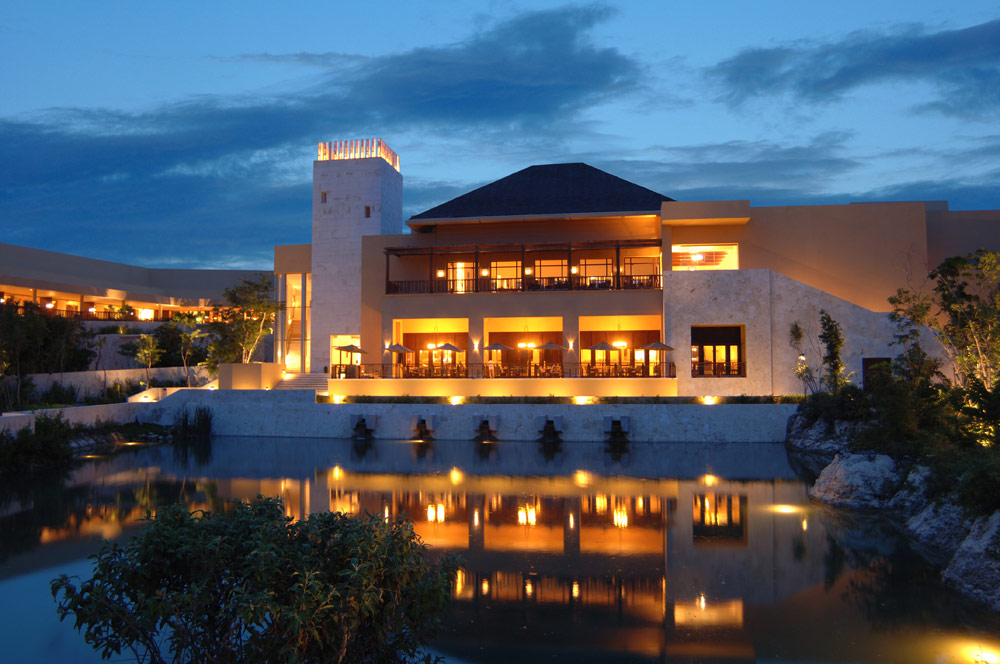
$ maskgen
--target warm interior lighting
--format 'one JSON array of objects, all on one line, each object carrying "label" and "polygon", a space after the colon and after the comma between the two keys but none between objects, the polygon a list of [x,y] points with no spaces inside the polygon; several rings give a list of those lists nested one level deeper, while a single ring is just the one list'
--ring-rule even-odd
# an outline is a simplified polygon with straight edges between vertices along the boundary
[{"label": "warm interior lighting", "polygon": [[738,244],[719,244],[717,245],[672,245],[671,249],[672,255],[671,264],[672,270],[687,270],[691,271],[712,270],[732,270],[739,269]]},{"label": "warm interior lighting", "polygon": [[704,261],[704,254],[700,253],[693,253],[695,254],[691,254],[691,259],[692,261],[699,262]]},{"label": "warm interior lighting", "polygon": [[699,402],[704,405],[714,405],[719,403],[720,398],[717,396],[703,396],[699,398]]},{"label": "warm interior lighting", "polygon": [[144,321],[150,321],[154,319],[154,311],[150,309],[139,309],[136,314],[138,319]]},{"label": "warm interior lighting", "polygon": [[456,395],[449,398],[449,402],[453,405],[460,405],[465,401],[463,396]]},{"label": "warm interior lighting", "polygon": [[451,483],[455,485],[459,484],[463,481],[464,477],[463,473],[457,467],[453,467],[450,472],[450,479]]},{"label": "warm interior lighting", "polygon": [[616,341],[612,343],[612,346],[619,348],[627,348],[628,344],[626,341]]},{"label": "warm interior lighting", "polygon": [[436,344],[432,343],[429,343],[428,342],[427,347],[429,350],[433,350],[437,348]]},{"label": "warm interior lighting", "polygon": [[527,347],[527,344],[524,342],[520,342],[516,344],[519,349],[523,349]]}]

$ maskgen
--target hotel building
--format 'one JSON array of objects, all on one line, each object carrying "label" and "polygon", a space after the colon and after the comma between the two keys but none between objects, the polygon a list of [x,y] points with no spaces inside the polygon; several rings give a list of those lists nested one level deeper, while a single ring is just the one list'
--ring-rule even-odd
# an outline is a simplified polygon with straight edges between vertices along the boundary
[{"label": "hotel building", "polygon": [[330,394],[400,395],[637,396],[773,395],[804,392],[795,372],[799,353],[789,345],[789,330],[796,321],[807,332],[805,361],[819,365],[818,321],[820,309],[829,312],[845,330],[844,360],[858,383],[874,365],[896,354],[886,299],[900,287],[920,287],[928,270],[947,257],[985,248],[1000,251],[1000,211],[951,211],[945,202],[854,203],[843,205],[756,207],[745,201],[680,202],[582,163],[531,166],[409,218],[403,231],[400,160],[381,139],[320,143],[313,178],[313,243],[275,247],[275,279],[287,309],[276,329],[275,358],[289,372],[330,375]]}]

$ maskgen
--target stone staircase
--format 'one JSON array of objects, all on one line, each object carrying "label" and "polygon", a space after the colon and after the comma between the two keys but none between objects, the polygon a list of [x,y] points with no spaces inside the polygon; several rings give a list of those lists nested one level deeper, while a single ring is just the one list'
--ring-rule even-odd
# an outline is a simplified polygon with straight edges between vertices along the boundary
[{"label": "stone staircase", "polygon": [[317,394],[328,395],[328,376],[324,373],[297,373],[295,374],[287,374],[287,377],[278,383],[274,389],[279,390],[314,390]]}]

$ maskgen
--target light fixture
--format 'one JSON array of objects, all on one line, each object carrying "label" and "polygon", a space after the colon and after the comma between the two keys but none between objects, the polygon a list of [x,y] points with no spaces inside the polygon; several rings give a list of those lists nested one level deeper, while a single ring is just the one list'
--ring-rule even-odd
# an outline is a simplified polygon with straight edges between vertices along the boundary
[{"label": "light fixture", "polygon": [[97,310],[96,307],[90,307],[88,310],[89,313],[96,313]]},{"label": "light fixture", "polygon": [[436,275],[439,278],[443,278],[445,275],[445,271],[443,270],[437,270]]},{"label": "light fixture", "polygon": [[575,274],[574,275],[578,273],[578,267],[574,266],[570,269],[571,274]]},{"label": "light fixture", "polygon": [[613,346],[619,348],[626,348],[629,344],[625,341],[616,341],[612,343]]},{"label": "light fixture", "polygon": [[524,271],[525,274],[530,276],[533,272],[532,268],[528,267],[526,267]]},{"label": "light fixture", "polygon": [[45,308],[48,309],[52,309],[54,306],[55,305],[51,302],[49,302],[45,304]]},{"label": "light fixture", "polygon": [[460,405],[464,402],[464,397],[456,395],[449,398],[449,402],[453,405]]},{"label": "light fixture", "polygon": [[703,261],[705,257],[702,253],[693,253],[695,254],[691,254],[691,260],[697,262]]},{"label": "light fixture", "polygon": [[489,269],[485,269],[485,268],[481,270],[481,275],[485,277],[489,276]]}]

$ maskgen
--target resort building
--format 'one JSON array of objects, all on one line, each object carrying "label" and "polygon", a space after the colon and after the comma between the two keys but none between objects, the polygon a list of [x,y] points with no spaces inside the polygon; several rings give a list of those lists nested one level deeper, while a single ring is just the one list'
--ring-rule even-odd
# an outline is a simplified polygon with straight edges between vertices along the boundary
[{"label": "resort building", "polygon": [[[276,329],[275,358],[290,373],[329,374],[330,394],[579,396],[766,395],[804,392],[795,370],[799,360],[819,366],[818,319],[824,309],[844,328],[846,369],[860,382],[872,367],[895,355],[887,299],[900,287],[919,287],[928,271],[946,257],[985,248],[1000,250],[1000,211],[950,211],[944,202],[858,203],[843,205],[755,207],[748,201],[680,202],[582,163],[532,166],[409,218],[403,231],[400,160],[381,139],[320,143],[313,178],[313,243],[275,247],[275,279],[286,310]],[[804,359],[788,342],[794,322],[806,332]]]},{"label": "resort building", "polygon": [[35,303],[49,314],[98,321],[163,321],[180,312],[209,312],[213,306],[224,303],[223,290],[239,283],[241,279],[259,277],[260,271],[236,270],[160,269],[135,266],[14,245],[0,243],[0,302]]}]

